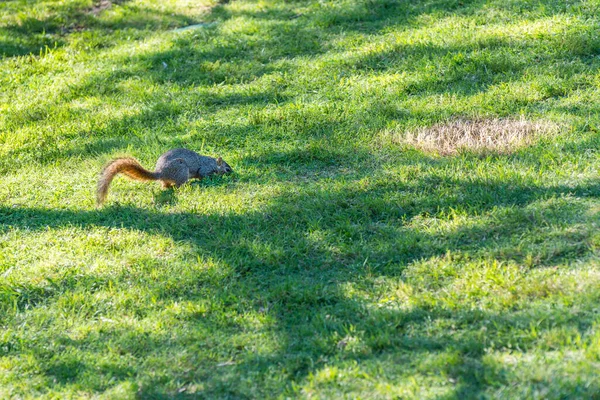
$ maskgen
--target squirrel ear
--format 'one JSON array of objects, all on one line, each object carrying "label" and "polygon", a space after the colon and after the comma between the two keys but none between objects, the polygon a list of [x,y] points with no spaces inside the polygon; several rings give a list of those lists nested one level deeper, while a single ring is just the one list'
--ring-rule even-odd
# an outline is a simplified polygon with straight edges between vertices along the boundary
[{"label": "squirrel ear", "polygon": [[220,166],[222,165],[223,161],[224,160],[220,157],[218,157],[216,161],[217,165]]}]

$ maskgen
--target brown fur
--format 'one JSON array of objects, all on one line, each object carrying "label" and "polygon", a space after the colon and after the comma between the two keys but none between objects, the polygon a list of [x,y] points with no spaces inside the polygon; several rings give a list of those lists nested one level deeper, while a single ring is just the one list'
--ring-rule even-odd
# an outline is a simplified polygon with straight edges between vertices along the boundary
[{"label": "brown fur", "polygon": [[399,135],[392,133],[392,141],[399,143],[407,143],[425,151],[429,151],[444,155],[453,155],[465,150],[480,153],[499,153],[508,154],[521,147],[534,143],[538,138],[559,133],[559,126],[553,122],[531,121],[523,119],[497,118],[481,118],[479,119],[456,119]]},{"label": "brown fur", "polygon": [[133,179],[143,181],[156,180],[160,179],[159,174],[154,172],[149,171],[142,167],[140,163],[133,158],[118,158],[107,164],[101,173],[97,188],[97,204],[101,205],[106,198],[109,186],[113,179],[117,174],[121,173]]}]

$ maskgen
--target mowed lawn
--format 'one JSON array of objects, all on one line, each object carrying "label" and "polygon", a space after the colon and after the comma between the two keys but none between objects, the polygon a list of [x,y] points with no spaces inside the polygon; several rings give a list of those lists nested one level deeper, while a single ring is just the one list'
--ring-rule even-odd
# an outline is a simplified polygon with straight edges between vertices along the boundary
[{"label": "mowed lawn", "polygon": [[[598,398],[600,394],[600,28],[600,1],[452,0],[229,1],[155,0],[9,0],[0,2],[0,398],[350,398]],[[129,154],[151,169],[161,152],[181,146],[226,159],[236,173],[161,192],[158,185],[116,178],[104,207],[96,208],[94,190],[99,171],[110,158]],[[449,131],[460,125],[479,125],[533,126],[530,140],[498,150],[461,148],[450,151],[422,142],[429,132]]]}]

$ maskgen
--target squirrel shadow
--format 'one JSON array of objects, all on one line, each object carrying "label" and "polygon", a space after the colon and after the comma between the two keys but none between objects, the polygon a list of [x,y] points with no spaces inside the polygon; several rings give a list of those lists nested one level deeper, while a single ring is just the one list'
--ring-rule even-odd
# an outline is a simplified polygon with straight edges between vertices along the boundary
[{"label": "squirrel shadow", "polygon": [[177,204],[178,200],[177,196],[175,194],[175,189],[171,187],[167,189],[162,189],[154,192],[153,196],[153,200],[156,205],[162,206],[169,205],[173,205]]},{"label": "squirrel shadow", "polygon": [[188,181],[185,185],[189,185],[192,187],[220,187],[228,185],[231,181],[235,179],[235,171],[229,176],[211,176],[205,177],[201,179],[196,179]]},{"label": "squirrel shadow", "polygon": [[[154,192],[153,196],[153,200],[156,205],[163,206],[168,205],[172,206],[178,203],[178,198],[176,194],[176,189],[173,187],[165,189],[160,189]],[[184,185],[188,185],[191,187],[219,187],[227,185],[231,179],[223,179],[223,177],[207,177],[200,180],[191,180]]]}]

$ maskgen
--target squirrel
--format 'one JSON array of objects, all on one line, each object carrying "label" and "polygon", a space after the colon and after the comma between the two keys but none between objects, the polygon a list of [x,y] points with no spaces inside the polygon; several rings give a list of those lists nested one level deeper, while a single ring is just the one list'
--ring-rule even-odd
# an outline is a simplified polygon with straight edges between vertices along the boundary
[{"label": "squirrel", "polygon": [[233,172],[232,168],[220,157],[216,158],[201,155],[191,150],[180,148],[170,150],[161,155],[157,161],[154,172],[147,170],[134,158],[118,158],[111,161],[102,170],[97,186],[97,205],[100,206],[106,199],[110,183],[117,174],[121,173],[133,179],[141,181],[159,180],[164,189],[174,186],[178,187],[190,179],[198,179],[215,174],[223,175]]}]

